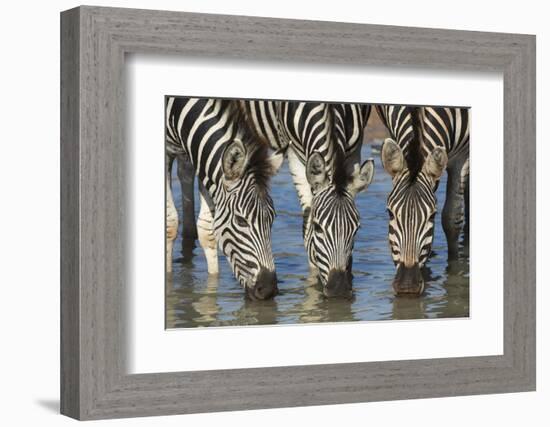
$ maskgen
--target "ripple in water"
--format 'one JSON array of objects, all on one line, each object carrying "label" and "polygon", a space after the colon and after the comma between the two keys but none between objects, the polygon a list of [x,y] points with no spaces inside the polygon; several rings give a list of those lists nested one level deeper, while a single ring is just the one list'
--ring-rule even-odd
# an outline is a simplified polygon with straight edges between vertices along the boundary
[{"label": "ripple in water", "polygon": [[[175,243],[173,273],[166,279],[166,328],[183,328],[213,326],[224,326],[363,321],[401,319],[452,318],[469,316],[469,258],[465,254],[451,270],[447,264],[447,247],[439,216],[445,199],[446,175],[442,177],[437,193],[438,210],[432,255],[424,271],[427,285],[424,295],[419,298],[393,297],[391,284],[395,271],[391,258],[387,238],[388,221],[385,201],[391,186],[391,178],[381,167],[378,153],[369,145],[363,146],[362,158],[374,157],[376,166],[374,179],[367,191],[358,195],[356,200],[362,225],[356,237],[353,266],[354,280],[354,299],[325,299],[314,278],[309,277],[308,264],[301,233],[302,215],[286,162],[280,172],[272,179],[271,190],[277,214],[273,227],[273,247],[280,293],[273,301],[250,301],[245,299],[243,290],[234,278],[225,257],[219,256],[220,275],[213,277],[208,275],[204,256],[197,242],[192,257],[184,262],[178,254],[183,244],[179,236]],[[174,174],[172,186],[177,209],[181,213],[181,201],[179,183]]]}]

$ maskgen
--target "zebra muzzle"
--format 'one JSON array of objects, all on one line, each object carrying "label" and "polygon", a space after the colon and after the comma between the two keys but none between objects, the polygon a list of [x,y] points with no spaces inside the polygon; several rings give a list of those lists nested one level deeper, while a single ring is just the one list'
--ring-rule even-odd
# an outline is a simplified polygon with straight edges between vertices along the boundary
[{"label": "zebra muzzle", "polygon": [[256,279],[256,282],[253,287],[247,289],[248,295],[251,299],[260,300],[264,300],[272,298],[278,293],[277,281],[277,277],[275,271],[271,271],[267,269],[261,268],[259,273]]},{"label": "zebra muzzle", "polygon": [[351,275],[348,271],[338,270],[331,270],[329,273],[327,282],[324,287],[323,292],[325,296],[330,298],[335,297],[343,297],[347,298],[351,297],[352,293],[352,284]]},{"label": "zebra muzzle", "polygon": [[403,263],[399,263],[397,268],[396,275],[392,284],[395,295],[400,296],[406,295],[411,296],[418,296],[422,294],[424,290],[424,282],[419,264],[416,264],[411,267],[406,267]]}]

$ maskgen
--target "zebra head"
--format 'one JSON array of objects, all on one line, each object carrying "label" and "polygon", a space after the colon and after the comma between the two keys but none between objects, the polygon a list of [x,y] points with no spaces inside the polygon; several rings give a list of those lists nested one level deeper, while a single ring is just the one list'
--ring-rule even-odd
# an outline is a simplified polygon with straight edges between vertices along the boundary
[{"label": "zebra head", "polygon": [[389,216],[389,231],[388,235],[392,258],[397,269],[392,285],[396,295],[421,295],[424,289],[424,281],[422,277],[421,270],[430,253],[433,239],[436,204],[435,192],[439,179],[447,164],[447,155],[445,150],[440,147],[435,148],[426,158],[421,167],[414,171],[407,167],[401,147],[389,137],[384,142],[381,153],[382,163],[385,169],[392,177],[393,187],[387,199],[387,209]]},{"label": "zebra head", "polygon": [[277,172],[283,162],[283,153],[277,151],[269,158],[266,146],[245,144],[240,139],[236,139],[225,148],[222,157],[222,187],[214,218],[214,226],[220,248],[227,258],[235,276],[251,299],[269,299],[278,293],[274,261],[271,246],[271,229],[275,214],[272,200],[268,193],[268,182],[270,177]]},{"label": "zebra head", "polygon": [[309,258],[310,266],[318,272],[318,276],[323,288],[324,295],[328,297],[341,296],[350,297],[352,293],[352,253],[355,236],[360,225],[358,211],[355,205],[355,197],[357,193],[366,189],[372,180],[374,171],[374,163],[372,159],[365,161],[361,167],[356,163],[351,172],[347,172],[343,164],[343,155],[337,156],[335,168],[331,178],[327,172],[327,165],[323,157],[318,151],[309,156],[306,167],[306,177],[311,187],[312,193],[311,210],[305,212],[304,235],[306,248]]}]

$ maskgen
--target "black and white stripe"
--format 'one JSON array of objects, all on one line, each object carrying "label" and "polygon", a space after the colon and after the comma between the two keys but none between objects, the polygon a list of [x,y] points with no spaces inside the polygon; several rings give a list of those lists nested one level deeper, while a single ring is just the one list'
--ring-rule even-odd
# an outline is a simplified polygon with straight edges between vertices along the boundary
[{"label": "black and white stripe", "polygon": [[396,293],[421,294],[424,288],[424,282],[421,276],[420,269],[426,262],[430,254],[433,238],[436,203],[435,193],[440,177],[445,169],[448,173],[448,181],[442,221],[447,238],[449,259],[453,261],[458,255],[458,235],[464,221],[464,193],[467,187],[469,172],[469,110],[465,108],[427,107],[415,107],[384,105],[377,107],[377,111],[390,133],[392,140],[386,140],[382,149],[382,161],[386,170],[393,176],[393,187],[387,199],[387,207],[390,218],[388,234],[392,258],[397,267],[397,271],[393,286]]},{"label": "black and white stripe", "polygon": [[[303,230],[305,246],[309,257],[310,266],[316,271],[327,296],[348,295],[351,291],[351,268],[354,237],[359,227],[359,218],[354,199],[356,194],[367,187],[372,177],[373,165],[372,161],[360,166],[359,162],[363,131],[370,112],[370,106],[347,104],[334,104],[311,102],[285,102],[243,101],[258,133],[267,134],[263,129],[271,129],[270,135],[278,134],[277,140],[269,139],[273,148],[286,147],[290,170],[304,215]],[[271,114],[257,113],[268,110]]]},{"label": "black and white stripe", "polygon": [[237,279],[252,298],[264,299],[273,296],[277,291],[275,269],[271,246],[271,228],[274,217],[273,203],[268,193],[268,179],[279,168],[283,155],[277,154],[268,159],[267,146],[246,126],[236,102],[218,99],[169,97],[166,100],[166,128],[167,152],[183,150],[192,164],[201,188],[201,211],[197,223],[199,239],[209,260],[209,272],[217,273],[216,247],[220,248],[226,256]]},{"label": "black and white stripe", "polygon": [[281,137],[281,130],[279,118],[281,102],[277,101],[253,100],[240,100],[239,104],[248,122],[262,139],[268,142],[270,146],[273,150],[284,150],[288,147],[285,139]]},{"label": "black and white stripe", "polygon": [[361,159],[360,153],[363,142],[364,133],[371,111],[371,105],[367,104],[341,104],[330,104],[334,117],[334,130],[336,135],[336,139],[341,142],[345,150],[347,163],[352,162],[359,163]]}]

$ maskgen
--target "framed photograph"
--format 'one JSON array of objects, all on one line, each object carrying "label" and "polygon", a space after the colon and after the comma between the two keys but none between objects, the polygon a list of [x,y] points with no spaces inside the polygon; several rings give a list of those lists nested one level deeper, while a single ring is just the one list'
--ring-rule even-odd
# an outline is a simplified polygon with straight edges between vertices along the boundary
[{"label": "framed photograph", "polygon": [[81,420],[314,405],[535,390],[535,36],[82,6],[61,13],[61,412]]}]

